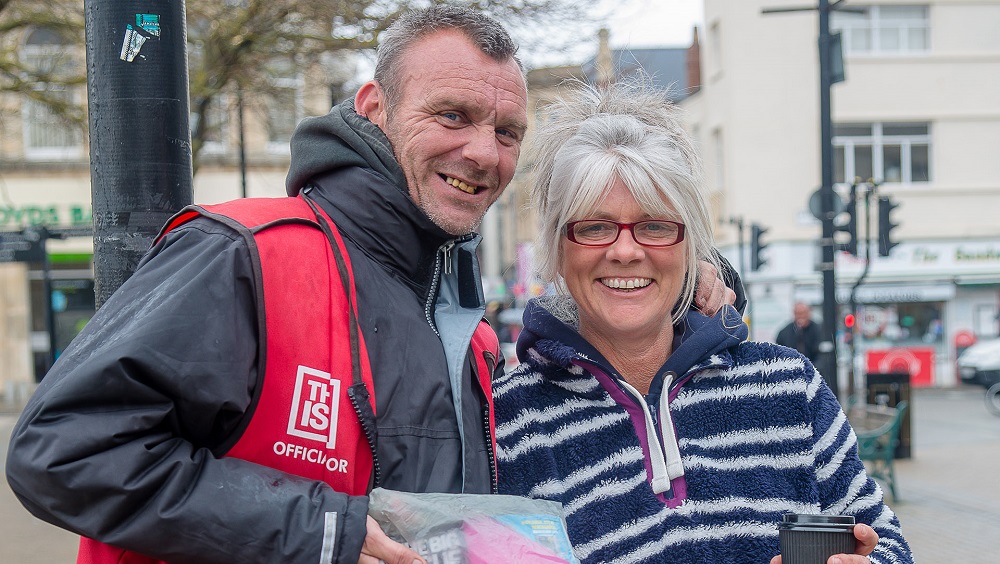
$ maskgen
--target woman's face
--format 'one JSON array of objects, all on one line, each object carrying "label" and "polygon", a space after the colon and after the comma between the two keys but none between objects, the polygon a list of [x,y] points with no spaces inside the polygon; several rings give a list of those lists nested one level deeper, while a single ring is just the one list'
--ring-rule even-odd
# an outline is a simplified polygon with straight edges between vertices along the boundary
[{"label": "woman's face", "polygon": [[[654,248],[638,245],[629,231],[623,229],[615,243],[605,247],[587,247],[574,243],[563,237],[561,241],[561,262],[559,271],[579,308],[580,334],[593,344],[601,340],[610,343],[672,337],[671,311],[681,292],[685,271],[686,240],[670,247]],[[606,219],[622,223],[631,223],[644,220],[669,218],[651,216],[643,210],[620,180],[616,180],[603,204],[589,217],[580,219]]]}]

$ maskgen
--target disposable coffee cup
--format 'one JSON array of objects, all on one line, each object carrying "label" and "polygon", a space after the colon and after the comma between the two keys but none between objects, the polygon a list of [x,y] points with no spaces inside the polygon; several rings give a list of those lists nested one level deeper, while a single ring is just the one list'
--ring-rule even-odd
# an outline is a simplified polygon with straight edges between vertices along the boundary
[{"label": "disposable coffee cup", "polygon": [[854,554],[856,543],[853,531],[855,520],[853,516],[818,515],[789,513],[784,515],[782,521],[778,526],[782,564],[825,564],[830,556],[837,554]]}]

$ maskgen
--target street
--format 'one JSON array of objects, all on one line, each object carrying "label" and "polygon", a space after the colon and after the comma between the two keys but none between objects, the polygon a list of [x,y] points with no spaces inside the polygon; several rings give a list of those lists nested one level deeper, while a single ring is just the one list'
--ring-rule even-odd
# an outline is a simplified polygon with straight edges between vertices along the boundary
[{"label": "street", "polygon": [[[1000,418],[987,413],[984,403],[984,391],[977,386],[947,389],[915,389],[912,398],[912,458],[896,461],[899,501],[887,500],[899,516],[906,536],[913,550],[915,561],[925,563],[962,562],[966,564],[991,563],[996,561],[995,542],[1000,536],[1000,490],[997,486],[996,474],[1000,466]],[[75,562],[76,536],[35,519],[16,500],[4,479],[0,495],[0,562],[7,564],[46,564]],[[3,437],[0,464],[5,464],[9,435],[17,417],[16,409],[0,414],[0,433]]]}]

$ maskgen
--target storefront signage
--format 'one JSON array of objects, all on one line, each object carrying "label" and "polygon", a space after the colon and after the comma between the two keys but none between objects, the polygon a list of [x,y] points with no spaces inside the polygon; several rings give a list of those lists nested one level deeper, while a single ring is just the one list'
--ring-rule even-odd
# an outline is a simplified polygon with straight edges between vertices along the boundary
[{"label": "storefront signage", "polygon": [[[885,303],[946,301],[952,299],[956,293],[953,285],[901,285],[899,286],[861,286],[856,293],[856,300],[860,303]],[[838,300],[845,304],[850,298],[850,290],[845,288],[838,288],[837,294]]]},{"label": "storefront signage", "polygon": [[968,250],[961,247],[957,247],[954,259],[958,262],[983,262],[1000,263],[1000,248],[994,248],[992,247],[980,250]]},{"label": "storefront signage", "polygon": [[44,260],[45,253],[43,239],[37,230],[27,230],[23,232],[0,232],[0,263],[15,262],[40,262]]},{"label": "storefront signage", "polygon": [[0,206],[0,229],[13,229],[28,226],[47,225],[51,226],[60,225],[90,225],[92,221],[92,211],[90,206],[74,205],[65,206],[49,205],[27,205],[25,206]]},{"label": "storefront signage", "polygon": [[912,264],[931,265],[965,265],[988,264],[1000,264],[1000,247],[992,244],[973,244],[950,244],[920,245],[912,247],[911,260]]},{"label": "storefront signage", "polygon": [[917,387],[928,386],[934,384],[935,359],[935,350],[930,347],[898,347],[889,349],[869,350],[866,355],[866,367],[868,372],[888,373],[893,372],[904,372],[910,375],[910,382],[912,386]]}]

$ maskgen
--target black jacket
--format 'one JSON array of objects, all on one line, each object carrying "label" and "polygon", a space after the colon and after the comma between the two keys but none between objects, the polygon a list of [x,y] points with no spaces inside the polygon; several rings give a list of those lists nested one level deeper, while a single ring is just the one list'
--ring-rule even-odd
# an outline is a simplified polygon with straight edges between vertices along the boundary
[{"label": "black jacket", "polygon": [[[365,535],[367,498],[346,496],[325,485],[240,460],[217,457],[252,410],[257,377],[257,304],[248,248],[234,231],[201,217],[169,233],[145,257],[134,275],[106,302],[45,377],[14,430],[7,463],[8,481],[21,502],[39,518],[89,537],[163,559],[187,562],[319,562],[325,513],[338,513],[334,562],[356,562]],[[288,190],[291,195],[303,188],[334,220],[347,244],[357,285],[359,316],[374,375],[378,432],[376,455],[385,488],[409,491],[488,493],[493,485],[488,431],[482,422],[482,393],[475,381],[467,344],[484,308],[475,253],[478,235],[456,240],[435,226],[409,199],[404,177],[382,132],[355,113],[350,103],[335,107],[329,115],[304,121],[294,137]],[[443,257],[452,260],[451,279],[441,280]],[[452,386],[461,387],[460,402],[453,401]]]},{"label": "black jacket", "polygon": [[819,345],[822,340],[820,326],[816,323],[811,321],[803,328],[798,327],[793,321],[780,330],[775,340],[776,344],[782,345],[796,350],[808,358],[815,364],[819,355]]}]

